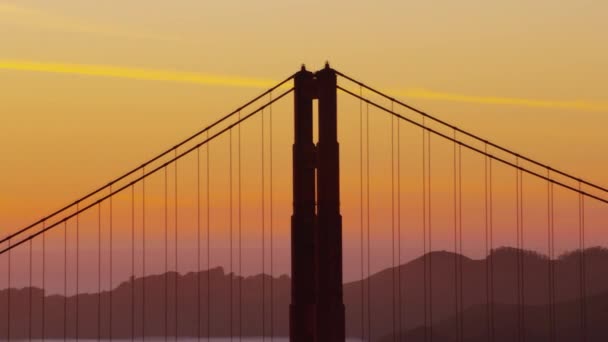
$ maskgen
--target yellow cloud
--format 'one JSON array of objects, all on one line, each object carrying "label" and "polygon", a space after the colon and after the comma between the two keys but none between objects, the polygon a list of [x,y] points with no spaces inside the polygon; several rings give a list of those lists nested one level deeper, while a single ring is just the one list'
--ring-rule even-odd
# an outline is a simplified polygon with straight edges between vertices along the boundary
[{"label": "yellow cloud", "polygon": [[423,89],[400,89],[389,91],[389,93],[409,98],[413,98],[457,102],[498,105],[506,105],[542,108],[555,108],[572,109],[588,111],[608,111],[608,103],[583,101],[559,101],[504,97],[467,95],[454,93],[439,92]]},{"label": "yellow cloud", "polygon": [[[56,73],[119,78],[155,81],[164,81],[205,85],[256,88],[266,89],[276,84],[276,80],[269,79],[226,76],[189,72],[112,66],[37,62],[29,61],[0,60],[0,70]],[[414,88],[412,89],[399,89],[387,90],[388,93],[398,97],[403,97],[411,99],[422,99],[494,105],[505,105],[542,108],[555,108],[572,109],[588,111],[608,111],[608,103],[584,101],[558,101],[489,96],[480,96],[441,92]]]},{"label": "yellow cloud", "polygon": [[119,28],[114,25],[110,26],[91,23],[69,17],[32,8],[14,5],[15,4],[0,4],[0,15],[3,24],[8,24],[45,29],[49,29],[61,31],[86,33],[116,37],[136,39],[147,39],[167,41],[181,41],[181,38],[158,34],[149,34],[126,28]]},{"label": "yellow cloud", "polygon": [[207,85],[240,87],[257,88],[269,88],[276,84],[275,80],[213,75],[200,73],[134,68],[112,66],[92,65],[49,63],[34,62],[30,61],[4,61],[0,60],[0,70],[6,70],[53,73],[83,75],[143,80],[158,81],[166,81]]}]

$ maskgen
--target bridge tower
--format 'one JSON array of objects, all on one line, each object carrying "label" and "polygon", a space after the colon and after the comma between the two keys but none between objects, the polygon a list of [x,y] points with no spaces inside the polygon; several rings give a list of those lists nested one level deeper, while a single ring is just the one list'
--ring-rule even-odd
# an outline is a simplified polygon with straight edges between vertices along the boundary
[{"label": "bridge tower", "polygon": [[[342,220],[340,212],[339,163],[339,146],[337,138],[337,101],[336,72],[326,64],[325,68],[315,73],[309,72],[304,67],[295,75],[294,112],[293,180],[292,251],[292,299],[290,309],[290,342],[343,342],[345,338],[345,313],[342,288]],[[313,143],[313,102],[318,99],[318,144]]]}]

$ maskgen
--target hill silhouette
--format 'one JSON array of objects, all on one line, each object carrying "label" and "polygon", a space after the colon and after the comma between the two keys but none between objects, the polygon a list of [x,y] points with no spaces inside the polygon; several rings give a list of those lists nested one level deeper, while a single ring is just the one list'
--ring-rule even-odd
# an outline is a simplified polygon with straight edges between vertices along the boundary
[{"label": "hill silhouette", "polygon": [[[555,306],[556,316],[555,335],[559,341],[580,341],[599,342],[608,341],[608,328],[605,323],[605,318],[608,314],[608,291],[599,295],[587,297],[587,314],[586,339],[583,339],[580,316],[580,303],[578,299],[559,303]],[[548,342],[552,340],[549,316],[549,307],[545,305],[531,306],[526,305],[524,311],[524,325],[523,332],[524,340],[538,342]],[[518,332],[517,317],[517,305],[495,304],[494,309],[494,342],[508,342],[517,341]],[[463,314],[463,319],[466,323],[463,329],[463,340],[469,342],[484,342],[489,340],[486,316],[487,309],[486,305],[477,305],[466,310]],[[433,341],[440,342],[456,342],[456,328],[457,320],[452,317],[437,324],[433,327]],[[422,326],[405,331],[400,332],[395,335],[398,341],[423,342],[425,332]],[[393,335],[390,333],[377,341],[382,342],[394,342]]]},{"label": "hill silhouette", "polygon": [[[112,336],[116,338],[131,338],[131,326],[135,327],[135,336],[142,336],[142,287],[145,281],[145,335],[150,336],[164,336],[166,317],[168,335],[176,334],[174,291],[175,280],[178,279],[177,334],[181,336],[197,336],[199,327],[197,298],[199,291],[197,284],[200,277],[201,308],[201,334],[206,337],[209,318],[211,336],[230,336],[231,324],[234,335],[261,336],[263,321],[266,335],[270,334],[270,283],[274,289],[273,312],[273,333],[277,336],[287,336],[289,324],[290,278],[285,275],[273,278],[265,274],[243,278],[225,273],[221,267],[198,273],[154,275],[125,281],[110,292],[106,291],[99,294],[84,294],[68,297],[65,331],[68,337],[76,337],[76,302],[78,302],[78,336],[82,338],[97,338],[99,325],[101,338],[108,338],[112,313]],[[424,256],[393,269],[386,269],[363,280],[344,284],[347,336],[356,337],[361,336],[361,286],[366,291],[370,286],[372,341],[387,341],[392,338],[393,320],[393,271],[401,276],[401,302],[396,304],[402,311],[400,334],[408,337],[407,341],[422,341],[424,318]],[[486,341],[486,259],[475,260],[449,252],[432,252],[425,257],[432,258],[433,325],[434,341],[452,341],[456,331],[455,306],[455,262],[462,262],[463,274],[463,325],[467,341]],[[55,295],[45,296],[45,336],[42,336],[42,300],[44,293],[41,289],[11,289],[11,338],[27,338],[29,334],[29,306],[30,290],[32,298],[31,333],[33,338],[62,338],[64,333],[64,296]],[[494,266],[494,311],[497,341],[514,341],[517,314],[517,250],[512,248],[500,248],[489,254]],[[523,254],[524,266],[524,288],[527,340],[543,341],[548,330],[548,258],[526,250]],[[557,319],[561,337],[580,333],[579,276],[580,251],[574,251],[551,261],[555,269]],[[596,335],[607,341],[608,326],[601,325],[608,313],[608,273],[604,270],[608,262],[608,250],[600,248],[585,249],[587,277],[588,329],[591,342]],[[6,331],[7,289],[0,292],[0,331]],[[132,325],[131,294],[132,283],[135,289],[135,320]],[[211,315],[207,318],[207,281],[208,277]],[[232,304],[232,325],[230,321],[230,299],[231,278],[233,291]],[[265,284],[265,300],[262,299],[262,278]],[[239,311],[239,292],[242,299],[242,311]],[[164,302],[165,292],[169,293],[168,304]],[[113,304],[110,312],[110,296]],[[261,314],[264,305],[266,315]],[[564,340],[579,340],[575,337]]]},{"label": "hill silhouette", "polygon": [[[477,307],[484,306],[479,311],[464,318],[464,329],[470,326],[483,328],[486,324],[486,259],[475,260],[449,252],[434,252],[429,255],[432,259],[433,326],[454,318],[456,303],[454,264],[457,260],[462,262],[463,274],[463,308],[467,311]],[[392,313],[392,269],[387,269],[363,281],[345,284],[344,291],[347,308],[347,333],[361,336],[361,284],[366,289],[371,281],[371,327],[373,340],[391,333],[393,328]],[[400,266],[402,301],[402,331],[416,334],[425,329],[415,330],[424,325],[424,259],[422,257]],[[511,307],[512,317],[516,320],[517,304],[517,255],[519,251],[513,248],[499,248],[491,253],[489,257],[493,262],[494,276],[494,296],[495,310],[501,310],[503,306]],[[543,306],[549,303],[549,288],[548,257],[534,252],[524,250],[524,297],[526,306]],[[577,303],[580,296],[579,268],[580,251],[573,251],[551,261],[555,270],[555,294],[557,303],[572,301]],[[588,297],[601,296],[608,292],[608,273],[602,270],[608,262],[608,250],[596,247],[585,250],[586,270],[587,278],[586,293]],[[558,317],[567,317],[570,313],[559,311],[574,310],[576,317],[574,324],[578,324],[579,306],[574,306],[570,309],[558,307]],[[590,312],[587,316],[589,321],[601,319]],[[499,325],[502,316],[498,315],[494,321]],[[455,331],[455,327],[447,330],[452,335]],[[608,326],[600,328],[608,330]]]}]

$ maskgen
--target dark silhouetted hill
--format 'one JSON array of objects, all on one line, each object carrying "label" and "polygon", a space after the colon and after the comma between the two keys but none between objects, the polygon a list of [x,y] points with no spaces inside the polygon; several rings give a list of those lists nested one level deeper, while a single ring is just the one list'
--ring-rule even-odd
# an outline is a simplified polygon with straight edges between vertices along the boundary
[{"label": "dark silhouetted hill", "polygon": [[[434,252],[393,269],[383,270],[362,281],[351,282],[344,285],[347,336],[357,337],[361,335],[361,314],[368,324],[367,304],[362,308],[361,290],[370,291],[372,340],[377,340],[393,332],[393,302],[397,313],[401,308],[401,322],[395,322],[396,328],[409,337],[407,341],[417,341],[424,333],[424,264],[432,258],[432,304],[434,341],[449,341],[455,330],[456,286],[455,263],[462,263],[463,277],[463,325],[469,342],[484,340],[486,323],[486,259],[475,260],[448,252]],[[266,334],[270,334],[270,283],[274,290],[273,313],[273,333],[278,336],[288,336],[290,291],[290,278],[286,276],[275,278],[260,275],[242,278],[224,273],[222,267],[199,273],[190,273],[178,276],[177,331],[180,336],[197,336],[199,331],[198,312],[198,281],[200,277],[201,318],[200,322],[201,334],[206,336],[210,322],[210,336],[230,336],[231,325],[234,335],[261,336],[263,320]],[[135,336],[142,336],[142,316],[145,316],[145,335],[150,336],[165,336],[165,318],[167,318],[167,333],[172,335],[176,333],[174,291],[176,273],[168,273],[166,279],[163,274],[145,277],[145,311],[142,315],[142,298],[144,279],[138,278],[121,284],[111,292],[113,305],[110,311],[110,292],[67,297],[67,337],[76,337],[76,304],[78,300],[78,337],[93,338],[98,336],[99,326],[102,339],[109,337],[111,311],[112,321],[112,336],[118,338],[131,338],[131,327],[135,327]],[[557,310],[560,329],[578,329],[580,283],[579,282],[580,252],[572,252],[550,262],[545,256],[532,252],[523,252],[525,312],[529,341],[542,341],[547,323],[549,296],[549,264],[553,265],[555,272]],[[517,303],[517,258],[519,251],[511,248],[500,248],[491,253],[493,269],[495,324],[501,335],[507,336],[514,331]],[[607,307],[608,279],[608,249],[592,248],[585,251],[586,260],[589,332],[602,337],[608,328],[596,322],[604,321],[608,315]],[[30,289],[11,289],[11,338],[28,338]],[[64,296],[52,295],[45,298],[45,338],[62,338],[64,330]],[[42,338],[42,289],[32,289],[32,314],[31,329],[33,338]],[[0,338],[4,338],[7,318],[7,289],[0,292]],[[132,325],[131,284],[135,287],[135,320]],[[207,316],[207,290],[211,295],[210,308],[211,316]],[[230,318],[230,287],[233,291],[232,304],[232,325]],[[262,300],[262,278],[265,283],[265,301]],[[400,281],[401,302],[394,293],[400,292],[396,285]],[[239,311],[239,292],[242,299],[242,311]],[[165,293],[170,294],[165,304]],[[266,316],[261,314],[264,305]],[[393,284],[393,274],[398,277]],[[211,287],[207,288],[207,276]]]},{"label": "dark silhouetted hill", "polygon": [[[434,252],[427,255],[427,261],[432,257],[432,302],[433,324],[438,324],[453,317],[456,309],[455,262],[462,262],[463,276],[463,308],[466,310],[485,305],[487,301],[486,282],[486,259],[475,260],[448,252]],[[580,294],[580,255],[578,251],[565,254],[551,262],[544,256],[534,252],[524,251],[523,255],[524,291],[524,303],[528,306],[542,306],[549,303],[549,262],[553,265],[555,272],[555,288],[556,302],[578,301]],[[366,292],[371,285],[371,322],[372,340],[390,334],[393,328],[393,269],[386,269],[363,281],[345,284],[344,289],[345,303],[347,303],[347,333],[351,336],[361,336],[361,285]],[[401,306],[401,325],[397,317],[395,325],[397,330],[410,331],[416,336],[419,332],[415,329],[424,325],[424,258],[420,257],[395,269],[397,283],[400,275],[401,289],[401,302],[396,304],[395,311]],[[513,307],[518,304],[517,261],[518,250],[511,248],[500,248],[492,252],[489,258],[493,261],[494,304],[496,308]],[[608,263],[608,250],[600,248],[585,249],[587,296],[603,295],[608,292],[608,274],[605,270]],[[465,331],[469,326],[477,326],[485,324],[487,314],[482,310],[475,315],[470,315],[464,318]],[[367,321],[367,303],[364,307],[364,321]],[[588,320],[600,319],[589,314]],[[426,313],[430,315],[430,306]],[[400,291],[395,286],[395,292]]]},{"label": "dark silhouetted hill", "polygon": [[[164,336],[166,331],[170,335],[175,335],[175,303],[174,299],[176,272],[167,273],[167,288],[164,274],[145,277],[145,311],[142,316],[142,287],[144,283],[142,278],[135,279],[135,320],[135,336],[142,336],[142,317],[145,317],[145,335],[150,336]],[[262,314],[262,275],[242,278],[236,276],[232,277],[232,329],[235,335],[241,331],[243,335],[258,336],[262,334],[262,321],[265,320],[266,333],[270,333],[270,276],[264,276],[266,288],[266,318]],[[230,336],[230,299],[231,277],[219,267],[200,273],[200,283],[201,313],[200,326],[202,335],[207,336],[209,326],[211,336]],[[102,292],[100,296],[96,294],[82,294],[78,296],[78,337],[83,338],[97,338],[99,330],[102,338],[108,338],[110,329],[110,292]],[[197,336],[199,331],[198,312],[198,303],[199,293],[197,272],[178,276],[177,331],[180,336]],[[116,338],[131,338],[132,324],[131,280],[121,284],[112,291],[112,336]],[[274,334],[288,336],[288,305],[290,298],[290,279],[286,276],[272,279],[274,295]],[[28,337],[29,315],[29,288],[11,291],[11,338]],[[64,296],[52,295],[46,297],[44,305],[45,338],[64,338]],[[33,338],[42,338],[42,290],[36,288],[32,293],[33,300],[32,325]],[[76,296],[67,299],[67,337],[76,337]],[[7,294],[6,290],[0,292],[0,339],[5,331]],[[211,316],[207,316],[207,279],[209,275],[210,310]],[[239,284],[242,280],[242,311],[239,311]],[[165,304],[165,293],[169,294]],[[164,328],[167,317],[167,330]],[[102,306],[97,306],[100,299]]]},{"label": "dark silhouetted hill", "polygon": [[[557,303],[555,309],[556,314],[555,335],[557,341],[577,341],[600,342],[608,341],[608,328],[605,323],[608,316],[608,291],[603,294],[587,297],[587,308],[586,339],[584,338],[580,312],[580,303],[579,299]],[[544,342],[552,341],[549,314],[550,310],[547,305],[538,305],[536,306],[525,306],[524,315],[524,324],[522,330],[525,341]],[[518,340],[518,314],[516,305],[500,304],[494,304],[494,342],[510,342]],[[464,322],[468,322],[463,326],[463,340],[469,342],[488,342],[487,305],[477,305],[466,310],[463,315]],[[440,342],[457,342],[456,318],[452,317],[435,325],[433,332],[433,341]],[[398,341],[421,342],[425,341],[424,336],[425,330],[421,327],[395,334]],[[394,342],[393,335],[389,333],[378,341],[381,342]]]}]

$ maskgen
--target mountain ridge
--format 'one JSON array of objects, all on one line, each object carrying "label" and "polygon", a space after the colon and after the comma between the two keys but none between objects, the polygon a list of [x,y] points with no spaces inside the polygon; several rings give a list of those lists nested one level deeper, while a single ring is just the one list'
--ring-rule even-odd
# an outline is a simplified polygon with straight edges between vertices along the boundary
[{"label": "mountain ridge", "polygon": [[[232,333],[247,336],[258,336],[271,331],[270,300],[270,283],[274,291],[272,329],[276,336],[287,336],[289,323],[290,279],[286,274],[276,277],[260,274],[243,277],[228,273],[220,266],[209,270],[179,274],[173,272],[132,278],[121,283],[110,292],[86,293],[67,297],[67,323],[64,323],[64,297],[56,294],[45,297],[45,338],[63,338],[64,326],[68,337],[76,337],[76,302],[78,302],[78,336],[84,338],[109,337],[110,316],[112,312],[112,337],[130,337],[132,327],[136,336],[143,336],[142,316],[145,316],[145,336],[165,336],[165,318],[168,335],[197,336],[200,328],[202,336],[230,336],[231,295],[229,290],[232,286]],[[433,258],[433,269],[429,275],[433,280],[433,325],[435,330],[455,316],[456,282],[455,263],[462,261],[463,303],[464,312],[486,304],[486,270],[488,258],[474,259],[447,251],[434,251],[397,267],[381,270],[364,279],[344,284],[344,300],[346,307],[346,336],[356,337],[361,335],[361,317],[371,325],[374,340],[391,333],[393,326],[393,302],[397,313],[401,312],[401,323],[396,325],[406,331],[417,331],[424,323],[424,259]],[[580,251],[568,252],[553,260],[539,253],[507,247],[493,250],[489,257],[494,265],[494,302],[496,307],[517,305],[517,256],[524,255],[525,305],[541,307],[548,303],[548,262],[556,269],[556,302],[574,302],[580,297],[579,272]],[[590,248],[585,250],[587,281],[586,295],[590,298],[608,292],[608,274],[602,270],[608,262],[608,250],[601,248]],[[11,289],[11,338],[28,338],[30,288]],[[35,287],[31,292],[32,300],[32,338],[42,338],[42,299],[45,292]],[[6,288],[0,292],[0,322],[6,322],[7,292]],[[135,321],[131,322],[131,284],[134,288]],[[201,321],[197,322],[198,308],[196,300],[201,292]],[[178,279],[177,298],[177,322],[175,318],[175,283]],[[207,279],[211,280],[209,291],[212,300],[207,303]],[[367,290],[371,296],[371,305],[368,311]],[[143,286],[145,282],[145,305],[143,305]],[[163,302],[165,294],[169,294],[167,303]],[[263,281],[265,297],[261,299]],[[207,316],[207,304],[212,314]],[[361,300],[362,289],[364,294],[363,306]],[[110,294],[113,303],[110,311]],[[400,283],[402,288],[392,287]],[[393,273],[397,278],[393,284]]]}]

